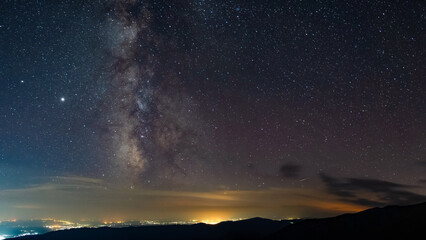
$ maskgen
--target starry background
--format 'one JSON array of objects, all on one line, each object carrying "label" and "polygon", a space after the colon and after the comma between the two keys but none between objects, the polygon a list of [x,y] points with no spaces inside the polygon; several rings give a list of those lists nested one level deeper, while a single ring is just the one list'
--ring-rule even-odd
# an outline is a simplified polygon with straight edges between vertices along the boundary
[{"label": "starry background", "polygon": [[29,218],[60,217],[68,219],[100,218],[143,219],[225,219],[256,216],[276,218],[326,216],[378,206],[415,203],[426,200],[426,142],[425,65],[425,4],[421,1],[162,1],[39,1],[3,1],[0,5],[0,134],[0,218]]}]

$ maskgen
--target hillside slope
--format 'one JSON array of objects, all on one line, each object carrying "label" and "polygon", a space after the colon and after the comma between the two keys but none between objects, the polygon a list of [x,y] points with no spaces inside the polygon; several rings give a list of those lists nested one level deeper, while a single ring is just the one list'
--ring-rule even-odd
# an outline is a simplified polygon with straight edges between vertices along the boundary
[{"label": "hillside slope", "polygon": [[353,214],[346,214],[330,218],[305,220],[293,225],[286,226],[286,227],[266,238],[266,240],[312,239],[367,239],[424,239],[426,235],[426,202],[421,204],[406,206],[392,206],[381,208],[374,208]]}]

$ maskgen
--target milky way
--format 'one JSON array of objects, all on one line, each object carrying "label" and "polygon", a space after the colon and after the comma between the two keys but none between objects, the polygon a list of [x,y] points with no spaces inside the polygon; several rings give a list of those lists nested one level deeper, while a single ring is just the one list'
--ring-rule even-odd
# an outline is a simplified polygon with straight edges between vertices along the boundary
[{"label": "milky way", "polygon": [[[185,95],[177,70],[172,67],[162,66],[160,72],[159,65],[164,64],[164,54],[173,55],[174,41],[164,40],[162,35],[154,31],[151,25],[156,24],[147,4],[136,1],[117,1],[111,5],[110,13],[108,13],[108,31],[113,31],[116,38],[111,41],[111,81],[105,108],[107,135],[110,144],[112,164],[118,167],[113,172],[125,178],[129,178],[133,181],[144,179],[151,182],[152,177],[166,181],[185,176],[187,166],[184,161],[189,151],[196,147],[201,131],[197,127],[197,121],[193,114],[197,109],[191,98]],[[145,171],[150,168],[149,174]]]}]

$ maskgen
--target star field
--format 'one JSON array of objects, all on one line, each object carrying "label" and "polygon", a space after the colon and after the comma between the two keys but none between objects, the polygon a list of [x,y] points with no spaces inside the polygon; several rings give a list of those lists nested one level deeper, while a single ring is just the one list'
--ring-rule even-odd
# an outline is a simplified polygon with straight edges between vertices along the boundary
[{"label": "star field", "polygon": [[[279,218],[294,216],[312,217],[385,205],[414,203],[425,199],[426,110],[425,98],[425,4],[421,1],[162,1],[113,0],[107,1],[31,1],[27,2],[5,1],[0,4],[0,80],[0,195],[10,201],[0,201],[0,209],[6,212],[5,216],[24,218],[40,218],[57,214],[71,218],[101,218],[105,209],[115,206],[118,210],[110,214],[124,218],[184,219],[216,210],[226,217],[261,216]],[[74,204],[64,207],[68,200],[52,196],[62,191],[87,205],[86,211]],[[161,210],[161,204],[169,205],[171,217]],[[35,207],[26,212],[19,208],[24,203]],[[51,204],[55,210],[43,212],[45,202]],[[44,189],[46,197],[39,196],[33,189]],[[33,200],[23,200],[29,194],[34,194]]]}]

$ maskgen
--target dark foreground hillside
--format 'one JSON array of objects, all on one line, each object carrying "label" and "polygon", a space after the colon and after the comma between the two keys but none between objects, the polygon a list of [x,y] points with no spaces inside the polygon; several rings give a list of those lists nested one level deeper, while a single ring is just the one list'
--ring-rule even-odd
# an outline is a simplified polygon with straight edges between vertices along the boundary
[{"label": "dark foreground hillside", "polygon": [[376,208],[370,209],[354,214],[346,214],[330,218],[305,220],[293,225],[288,226],[266,238],[265,240],[298,239],[315,239],[319,240],[324,239],[330,240],[333,239],[364,239],[362,240],[371,239],[426,239],[426,203],[407,206],[392,206],[381,208]]},{"label": "dark foreground hillside", "polygon": [[135,239],[152,240],[161,240],[165,239],[176,240],[182,239],[189,240],[207,240],[211,239],[232,240],[265,240],[318,239],[423,239],[426,235],[426,203],[407,206],[394,206],[370,209],[356,214],[346,214],[330,218],[302,220],[291,225],[289,221],[279,221],[257,218],[234,222],[225,222],[215,225],[198,224],[192,225],[151,226],[120,228],[76,229],[53,232],[38,236],[30,236],[15,238],[21,240],[72,240],[76,239],[83,240],[115,240],[122,239],[131,240]]}]

